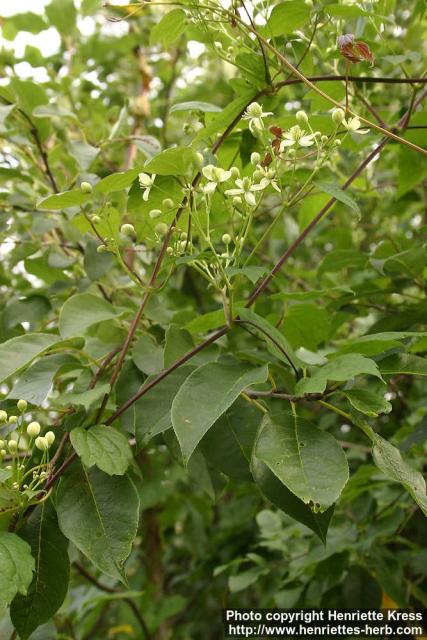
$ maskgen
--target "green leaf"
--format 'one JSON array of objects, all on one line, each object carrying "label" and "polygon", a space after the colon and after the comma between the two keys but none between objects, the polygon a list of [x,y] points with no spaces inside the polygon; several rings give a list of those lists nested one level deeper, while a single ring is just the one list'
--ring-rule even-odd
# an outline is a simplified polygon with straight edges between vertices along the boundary
[{"label": "green leaf", "polygon": [[213,104],[201,101],[189,101],[187,102],[177,103],[171,107],[169,113],[173,113],[179,111],[191,111],[214,112],[220,112],[223,110],[219,107]]},{"label": "green leaf", "polygon": [[361,253],[352,249],[339,249],[341,250],[330,251],[321,262],[318,271],[319,275],[326,273],[335,273],[344,269],[350,268],[357,269],[363,269],[367,262],[368,258]]},{"label": "green leaf", "polygon": [[191,335],[189,332],[175,324],[170,324],[166,332],[164,354],[164,368],[168,367],[190,351],[195,346]]},{"label": "green leaf", "polygon": [[224,311],[222,307],[221,309],[203,314],[193,319],[185,325],[185,329],[187,329],[190,333],[195,334],[202,334],[214,329],[221,327],[225,324],[225,320]]},{"label": "green leaf", "polygon": [[71,444],[87,468],[95,465],[100,469],[109,475],[124,475],[126,472],[132,460],[132,452],[129,444],[127,438],[113,427],[102,425],[96,425],[87,429],[79,428],[73,429],[70,433]]},{"label": "green leaf", "polygon": [[323,191],[327,193],[338,201],[346,205],[350,208],[356,213],[360,216],[361,214],[360,209],[356,202],[344,191],[338,186],[334,184],[319,181],[315,181],[315,185]]},{"label": "green leaf", "polygon": [[255,369],[243,364],[227,364],[214,362],[203,365],[194,371],[186,380],[179,390],[173,402],[171,415],[173,427],[179,441],[184,460],[186,464],[202,438],[210,428],[235,400],[243,390],[253,384],[264,382],[267,378],[268,370],[267,366]]},{"label": "green leaf", "polygon": [[26,594],[29,586],[32,580],[35,563],[29,544],[13,533],[0,531],[0,602],[4,607],[11,602],[17,593]]},{"label": "green leaf", "polygon": [[64,338],[84,335],[87,329],[97,323],[115,318],[117,314],[113,306],[102,298],[88,293],[74,295],[65,302],[61,310],[59,320],[59,331]]},{"label": "green leaf", "polygon": [[288,365],[291,363],[295,365],[300,363],[287,339],[278,329],[267,320],[249,309],[238,309],[238,315],[241,320],[244,320],[250,330],[260,336],[260,338],[266,342],[269,351],[273,354],[280,360]]},{"label": "green leaf", "polygon": [[23,399],[35,405],[41,405],[47,397],[52,386],[53,380],[59,369],[68,366],[72,367],[79,366],[79,361],[75,358],[69,355],[56,354],[58,355],[46,356],[29,367],[20,377],[16,382],[8,395],[8,398],[17,399]]},{"label": "green leaf", "polygon": [[111,389],[109,383],[95,385],[94,389],[89,389],[85,391],[72,393],[61,393],[59,397],[55,399],[58,405],[64,406],[68,406],[70,405],[79,407],[79,406],[83,407],[88,411],[91,409],[103,399],[104,395],[109,393]]},{"label": "green leaf", "polygon": [[394,354],[387,357],[378,362],[378,365],[382,374],[387,375],[405,374],[412,375],[427,376],[427,358],[424,358],[410,354],[400,353],[398,354]]},{"label": "green leaf", "polygon": [[60,210],[78,206],[83,204],[91,198],[90,194],[83,193],[79,188],[74,190],[68,191],[49,196],[38,201],[37,204],[37,208],[43,210]]},{"label": "green leaf", "polygon": [[88,471],[84,469],[80,463],[75,463],[69,473],[61,479],[57,490],[56,503],[59,525],[64,535],[104,573],[120,580],[126,585],[124,565],[131,551],[133,541],[136,535],[139,517],[139,498],[135,487],[129,476],[110,476],[95,468]]},{"label": "green leaf", "polygon": [[114,173],[104,178],[97,183],[94,189],[95,193],[104,194],[110,193],[124,189],[130,186],[134,181],[140,172],[140,169],[132,169],[127,171]]},{"label": "green leaf", "polygon": [[367,374],[372,375],[382,380],[377,364],[372,360],[358,354],[349,354],[336,357],[320,368],[309,378],[305,378],[299,381],[296,386],[296,392],[299,396],[308,393],[323,393],[326,388],[328,380],[335,381],[347,381],[361,374]]},{"label": "green leaf", "polygon": [[362,413],[369,416],[376,417],[380,414],[388,414],[392,409],[392,404],[385,399],[383,394],[374,392],[367,389],[354,389],[346,391],[348,390],[342,392],[347,398],[353,407]]},{"label": "green leaf", "polygon": [[155,339],[151,335],[146,333],[137,340],[132,350],[132,359],[133,361],[140,371],[149,375],[158,373],[163,369],[163,350],[161,346],[156,343]]},{"label": "green leaf", "polygon": [[231,278],[237,276],[242,275],[246,277],[254,284],[262,277],[270,271],[266,267],[254,266],[249,266],[240,268],[236,267],[227,267],[224,272]]},{"label": "green leaf", "polygon": [[427,517],[427,505],[426,484],[422,475],[408,464],[402,457],[398,449],[389,442],[377,434],[373,434],[373,458],[375,463],[382,472],[390,479],[402,484],[418,505]]},{"label": "green leaf", "polygon": [[135,406],[135,430],[138,447],[139,448],[153,437],[158,434],[168,430],[172,427],[171,414],[171,409],[173,400],[179,389],[192,371],[194,370],[192,366],[181,366],[165,378],[138,401]]},{"label": "green leaf", "polygon": [[2,382],[10,376],[15,373],[51,347],[61,341],[60,337],[50,334],[38,333],[31,333],[13,338],[0,345],[0,382]]},{"label": "green leaf", "polygon": [[187,28],[186,13],[181,9],[174,9],[169,12],[161,19],[159,23],[152,28],[150,34],[150,45],[161,43],[166,48],[181,36]]},{"label": "green leaf", "polygon": [[330,329],[330,319],[329,315],[325,309],[309,302],[300,304],[294,304],[288,307],[283,320],[282,329],[284,334],[290,343],[294,348],[301,347],[314,351],[323,342],[327,339]]},{"label": "green leaf", "polygon": [[20,536],[30,545],[32,553],[35,559],[35,573],[26,596],[17,595],[11,605],[11,619],[22,640],[26,640],[36,628],[45,623],[54,615],[61,606],[67,594],[70,571],[70,563],[67,549],[69,543],[59,529],[55,510],[50,501],[42,503],[30,516],[20,532]]},{"label": "green leaf", "polygon": [[316,513],[285,486],[270,470],[262,461],[254,456],[252,460],[252,473],[255,481],[262,493],[270,502],[297,521],[300,522],[309,528],[325,543],[328,529],[334,508],[333,506],[323,513]]},{"label": "green leaf", "polygon": [[309,422],[289,413],[282,412],[271,414],[266,414],[261,424],[254,450],[254,455],[265,463],[284,485],[306,504],[310,505],[315,510],[323,512],[337,500],[349,477],[348,464],[342,449],[335,439],[328,433],[319,429]]},{"label": "green leaf", "polygon": [[266,26],[261,30],[266,37],[277,37],[291,33],[301,27],[305,26],[309,23],[310,9],[305,3],[298,0],[290,0],[292,1],[282,2],[274,7]]},{"label": "green leaf", "polygon": [[76,23],[77,14],[73,0],[52,0],[45,10],[50,23],[52,26],[56,27],[61,34],[68,35],[72,33],[75,27]]},{"label": "green leaf", "polygon": [[188,147],[174,147],[166,150],[158,154],[144,166],[144,171],[164,176],[171,175],[184,175],[190,167],[194,158],[194,154],[192,149]]}]

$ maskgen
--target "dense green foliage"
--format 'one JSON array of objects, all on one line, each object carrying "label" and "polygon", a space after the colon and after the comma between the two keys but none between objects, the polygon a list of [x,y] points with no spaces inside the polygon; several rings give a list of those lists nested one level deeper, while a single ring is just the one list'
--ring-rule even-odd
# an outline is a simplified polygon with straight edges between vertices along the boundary
[{"label": "dense green foliage", "polygon": [[11,41],[20,33],[43,34],[50,27],[59,39],[58,51],[45,58],[37,47],[28,44],[23,55],[7,46],[1,50],[0,123],[1,130],[0,263],[0,566],[1,638],[63,639],[220,638],[222,607],[427,606],[426,520],[427,498],[423,474],[427,437],[425,386],[427,372],[426,159],[423,0],[329,1],[275,0],[154,2],[102,7],[98,0],[51,0],[42,16],[24,12],[2,20],[4,40]]}]

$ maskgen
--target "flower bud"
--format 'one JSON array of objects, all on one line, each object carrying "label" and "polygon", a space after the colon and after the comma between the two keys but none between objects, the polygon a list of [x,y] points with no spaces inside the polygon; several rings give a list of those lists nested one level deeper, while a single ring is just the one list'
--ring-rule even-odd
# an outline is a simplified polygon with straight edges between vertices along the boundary
[{"label": "flower bud", "polygon": [[236,179],[240,177],[240,171],[237,166],[232,166],[230,170],[231,176],[232,178]]},{"label": "flower bud", "polygon": [[204,160],[203,154],[199,152],[195,152],[194,155],[194,159],[193,161],[195,166],[199,168],[200,168],[203,166]]},{"label": "flower bud", "polygon": [[308,122],[308,117],[305,111],[304,111],[301,110],[296,113],[296,119],[299,124],[307,124]]},{"label": "flower bud", "polygon": [[252,102],[247,108],[247,114],[252,117],[258,118],[262,117],[263,111],[262,112],[262,107],[256,102]]},{"label": "flower bud", "polygon": [[41,428],[39,423],[34,421],[35,422],[32,422],[28,425],[26,430],[28,435],[31,437],[35,437],[39,435]]},{"label": "flower bud", "polygon": [[171,209],[174,207],[174,203],[172,199],[170,198],[165,198],[162,202],[162,206],[166,209]]},{"label": "flower bud", "polygon": [[238,205],[242,204],[242,200],[240,196],[234,196],[232,200],[232,202],[234,205]]},{"label": "flower bud", "polygon": [[264,173],[260,170],[255,170],[253,174],[253,178],[255,181],[259,181],[260,180],[264,177]]},{"label": "flower bud", "polygon": [[161,222],[157,224],[154,229],[157,234],[160,235],[166,235],[168,231],[168,225],[165,223]]},{"label": "flower bud", "polygon": [[18,445],[17,441],[13,440],[9,440],[8,444],[8,448],[11,454],[17,453]]},{"label": "flower bud", "polygon": [[131,237],[135,235],[135,229],[133,225],[131,224],[123,224],[120,229],[121,233],[127,236]]},{"label": "flower bud", "polygon": [[0,423],[4,423],[8,420],[8,416],[6,411],[2,410],[0,410]]},{"label": "flower bud", "polygon": [[1,439],[0,440],[0,449],[3,449],[5,445],[5,441]]},{"label": "flower bud", "polygon": [[222,242],[227,245],[231,242],[231,236],[227,233],[222,236]]},{"label": "flower bud", "polygon": [[182,240],[187,240],[187,233],[183,231],[182,233],[181,231],[180,238]]},{"label": "flower bud", "polygon": [[97,253],[104,253],[108,251],[108,247],[104,244],[102,244],[98,246],[96,250],[97,250]]},{"label": "flower bud", "polygon": [[345,118],[345,114],[344,110],[340,108],[337,108],[333,110],[331,115],[333,122],[337,125],[341,124]]},{"label": "flower bud", "polygon": [[3,456],[4,456],[8,453],[7,452],[3,447],[0,451],[0,455]]},{"label": "flower bud", "polygon": [[325,145],[328,141],[328,139],[329,139],[327,135],[322,135],[321,138],[321,143]]},{"label": "flower bud", "polygon": [[45,436],[44,436],[48,443],[49,447],[52,445],[55,440],[55,435],[53,431],[50,431],[46,432]]},{"label": "flower bud", "polygon": [[257,152],[253,152],[250,157],[251,164],[256,165],[260,162],[261,158],[260,154]]},{"label": "flower bud", "polygon": [[49,449],[49,445],[48,442],[45,437],[40,436],[36,438],[35,443],[36,448],[40,450],[41,451],[45,451]]},{"label": "flower bud", "polygon": [[160,217],[162,215],[162,211],[159,209],[154,209],[149,212],[149,216],[152,220],[153,219]]},{"label": "flower bud", "polygon": [[101,223],[101,219],[100,216],[96,215],[92,215],[90,219],[93,224],[97,224]]},{"label": "flower bud", "polygon": [[171,256],[172,254],[173,256],[174,251],[173,247],[169,246],[170,247],[167,247],[166,251],[167,255]]},{"label": "flower bud", "polygon": [[93,189],[92,185],[88,182],[85,181],[81,183],[80,188],[83,193],[88,194],[92,193]]},{"label": "flower bud", "polygon": [[9,423],[12,424],[16,424],[18,421],[18,417],[14,415],[10,416],[9,417]]},{"label": "flower bud", "polygon": [[22,413],[26,411],[28,405],[26,400],[20,399],[19,401],[18,399],[17,406],[18,410]]}]

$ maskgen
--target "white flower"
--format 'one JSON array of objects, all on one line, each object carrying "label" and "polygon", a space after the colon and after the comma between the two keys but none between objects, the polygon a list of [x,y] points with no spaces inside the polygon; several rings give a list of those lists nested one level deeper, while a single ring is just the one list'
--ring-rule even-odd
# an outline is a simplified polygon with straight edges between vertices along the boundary
[{"label": "white flower", "polygon": [[242,195],[247,203],[252,206],[256,206],[256,200],[254,192],[263,190],[269,185],[262,181],[258,184],[253,184],[249,177],[245,177],[234,181],[238,188],[226,190],[225,195],[236,196]]},{"label": "white flower", "polygon": [[313,145],[314,143],[315,134],[306,134],[305,130],[298,126],[300,125],[295,125],[287,132],[283,134],[283,139],[280,144],[280,151],[283,152],[285,148],[290,147],[296,145],[303,147],[308,147]]},{"label": "white flower", "polygon": [[277,182],[277,178],[276,173],[273,169],[264,167],[258,163],[257,168],[257,172],[260,177],[259,184],[265,188],[270,185],[280,194],[281,190]]},{"label": "white flower", "polygon": [[231,171],[225,170],[220,167],[216,167],[210,164],[202,169],[203,176],[209,181],[203,186],[203,191],[208,194],[213,193],[218,185],[219,184],[225,182],[231,178]]},{"label": "white flower", "polygon": [[140,186],[144,190],[143,195],[143,201],[147,201],[152,187],[156,178],[156,174],[150,175],[146,173],[140,173],[138,177]]},{"label": "white flower", "polygon": [[266,117],[274,114],[271,112],[263,112],[262,107],[256,102],[249,104],[243,116],[243,119],[249,119],[249,129],[254,136],[256,137],[258,133],[264,129],[264,124],[262,118]]},{"label": "white flower", "polygon": [[361,123],[358,117],[352,117],[351,119],[347,120],[344,119],[342,123],[345,128],[350,132],[356,132],[363,135],[369,133],[369,129],[360,129]]}]

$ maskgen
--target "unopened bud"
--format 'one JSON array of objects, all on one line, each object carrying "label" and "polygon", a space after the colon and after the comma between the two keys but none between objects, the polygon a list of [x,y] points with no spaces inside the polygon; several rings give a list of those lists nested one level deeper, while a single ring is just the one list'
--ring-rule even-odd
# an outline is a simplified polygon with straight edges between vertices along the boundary
[{"label": "unopened bud", "polygon": [[10,416],[9,417],[9,423],[12,424],[16,424],[18,421],[18,417],[14,415]]},{"label": "unopened bud", "polygon": [[85,181],[81,183],[80,188],[82,192],[88,194],[92,193],[93,189],[92,185],[88,182],[85,182]]},{"label": "unopened bud", "polygon": [[168,231],[168,227],[166,223],[161,222],[156,225],[154,231],[159,235],[166,235],[166,234]]},{"label": "unopened bud", "polygon": [[32,422],[28,425],[26,430],[28,435],[31,437],[35,437],[39,435],[41,428],[39,423],[34,421],[35,422]]},{"label": "unopened bud", "polygon": [[35,443],[36,448],[40,450],[41,451],[45,451],[49,449],[49,444],[46,438],[41,436],[40,436],[36,438]]},{"label": "unopened bud", "polygon": [[20,399],[19,401],[18,399],[17,406],[18,410],[22,413],[26,411],[28,405],[26,400],[22,399]]},{"label": "unopened bud", "polygon": [[204,160],[202,153],[198,152],[197,151],[194,155],[194,165],[199,168],[200,168],[203,166]]},{"label": "unopened bud", "polygon": [[231,167],[230,171],[232,178],[236,179],[240,177],[240,171],[238,167],[234,166],[232,167]]},{"label": "unopened bud", "polygon": [[121,233],[127,236],[131,237],[135,235],[135,229],[133,225],[131,224],[123,224],[120,229]]},{"label": "unopened bud", "polygon": [[97,224],[101,223],[101,219],[100,216],[96,215],[92,215],[94,216],[91,216],[91,221],[93,224]]},{"label": "unopened bud", "polygon": [[173,256],[174,250],[170,245],[169,247],[167,247],[166,251],[167,255],[171,256],[172,254]]},{"label": "unopened bud", "polygon": [[232,200],[233,204],[236,205],[240,205],[242,204],[242,200],[240,196],[234,196]]},{"label": "unopened bud", "polygon": [[97,253],[104,253],[108,251],[108,247],[104,244],[102,244],[98,246],[96,250],[97,250]]},{"label": "unopened bud", "polygon": [[255,165],[259,164],[259,163],[261,159],[260,154],[257,152],[253,152],[250,157],[251,164]]},{"label": "unopened bud", "polygon": [[344,110],[340,108],[335,108],[332,112],[331,116],[334,123],[338,125],[342,123],[343,122],[345,118],[345,114]]},{"label": "unopened bud", "polygon": [[256,102],[250,104],[247,108],[247,114],[252,117],[257,118],[263,117],[262,116],[262,107]]},{"label": "unopened bud", "polygon": [[296,113],[296,119],[298,123],[303,124],[307,124],[308,122],[308,117],[305,111],[304,111],[301,110]]},{"label": "unopened bud", "polygon": [[162,202],[162,206],[166,209],[170,209],[174,207],[174,203],[172,199],[170,198],[165,198]]},{"label": "unopened bud", "polygon": [[227,245],[231,242],[231,236],[227,233],[222,236],[222,242]]},{"label": "unopened bud", "polygon": [[8,445],[9,452],[13,454],[17,452],[18,446],[17,441],[13,440],[9,440]]},{"label": "unopened bud", "polygon": [[162,215],[162,211],[159,209],[154,209],[149,212],[149,216],[152,220],[153,219],[160,217]]},{"label": "unopened bud", "polygon": [[52,445],[55,440],[55,435],[53,431],[48,431],[44,436],[48,443],[49,447]]},{"label": "unopened bud", "polygon": [[6,411],[2,410],[0,410],[0,423],[4,423],[8,420],[8,416]]}]

